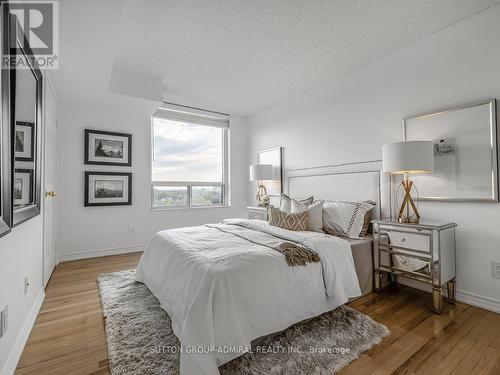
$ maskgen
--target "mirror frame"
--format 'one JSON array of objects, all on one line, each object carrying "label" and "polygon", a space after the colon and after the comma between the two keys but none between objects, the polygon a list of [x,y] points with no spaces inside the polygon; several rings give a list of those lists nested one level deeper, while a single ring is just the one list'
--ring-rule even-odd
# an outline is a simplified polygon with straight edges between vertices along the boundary
[{"label": "mirror frame", "polygon": [[[42,151],[41,149],[42,145],[42,74],[40,70],[36,65],[32,65],[33,61],[28,60],[37,84],[36,88],[35,119],[35,135],[36,133],[34,156],[34,179],[33,204],[18,210],[14,209],[12,192],[11,187],[12,214],[13,227],[19,225],[40,214],[41,192]],[[10,45],[10,51],[12,55],[19,56],[19,50],[25,56],[34,56],[27,39],[15,15],[9,15],[10,30],[11,36],[9,43],[15,41],[15,46]],[[14,151],[14,139],[16,120],[16,69],[10,69],[10,79],[11,83],[10,88],[10,106],[11,114],[10,118],[11,126],[11,179],[10,183],[12,188],[14,181],[15,160]]]},{"label": "mirror frame", "polygon": [[[0,74],[0,104],[1,108],[0,127],[0,237],[10,232],[12,223],[11,164],[11,126],[10,111],[11,107],[10,100],[10,70],[2,67]],[[9,18],[9,10],[7,4],[2,4],[0,11],[0,59],[4,56],[4,48],[8,45],[10,37]]]}]

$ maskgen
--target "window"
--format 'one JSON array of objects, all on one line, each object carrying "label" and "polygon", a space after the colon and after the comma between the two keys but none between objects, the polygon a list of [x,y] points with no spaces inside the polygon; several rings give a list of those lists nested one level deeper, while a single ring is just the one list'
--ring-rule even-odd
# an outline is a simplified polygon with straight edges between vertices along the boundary
[{"label": "window", "polygon": [[164,103],[152,118],[152,208],[224,206],[228,204],[227,158],[229,123],[228,115],[221,114]]}]

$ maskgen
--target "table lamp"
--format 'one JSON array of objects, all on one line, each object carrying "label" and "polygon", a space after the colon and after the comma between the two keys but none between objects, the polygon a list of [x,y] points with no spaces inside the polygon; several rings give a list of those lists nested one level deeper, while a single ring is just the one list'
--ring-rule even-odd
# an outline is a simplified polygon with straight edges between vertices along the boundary
[{"label": "table lamp", "polygon": [[432,141],[409,141],[407,142],[401,142],[385,145],[383,147],[383,171],[392,174],[403,174],[405,179],[401,182],[404,193],[404,197],[399,211],[398,218],[399,222],[411,222],[418,223],[420,218],[418,210],[410,193],[414,183],[407,177],[411,174],[419,174],[432,172],[434,167],[434,146]]},{"label": "table lamp", "polygon": [[258,181],[258,187],[256,197],[257,202],[259,206],[267,206],[269,203],[269,199],[266,188],[262,183],[262,181],[274,179],[273,165],[269,164],[257,164],[249,166],[250,176],[250,181]]}]

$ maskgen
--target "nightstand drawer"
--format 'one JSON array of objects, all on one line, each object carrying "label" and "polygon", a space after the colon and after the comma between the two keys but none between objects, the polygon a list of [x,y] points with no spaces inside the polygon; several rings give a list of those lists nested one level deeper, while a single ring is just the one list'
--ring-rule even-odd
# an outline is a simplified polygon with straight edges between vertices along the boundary
[{"label": "nightstand drawer", "polygon": [[251,219],[260,220],[264,220],[268,219],[266,217],[267,215],[263,213],[259,212],[249,212],[248,214],[248,218]]},{"label": "nightstand drawer", "polygon": [[267,208],[263,207],[247,207],[248,213],[248,219],[262,220],[267,221],[268,217],[268,215]]},{"label": "nightstand drawer", "polygon": [[389,237],[391,245],[427,252],[431,252],[430,245],[430,236],[425,234],[421,234],[405,232],[397,232],[388,230],[387,234]]}]

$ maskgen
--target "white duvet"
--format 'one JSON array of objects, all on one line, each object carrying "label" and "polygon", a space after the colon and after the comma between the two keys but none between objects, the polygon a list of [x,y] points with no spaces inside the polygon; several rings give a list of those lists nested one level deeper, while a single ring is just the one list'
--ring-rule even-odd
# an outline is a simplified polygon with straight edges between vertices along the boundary
[{"label": "white duvet", "polygon": [[349,298],[361,295],[349,243],[345,240],[333,236],[312,232],[294,232],[270,226],[265,222],[256,220],[232,219],[224,221],[223,226],[243,226],[255,231],[256,238],[273,235],[285,240],[300,243],[319,253],[322,262],[293,267],[288,266],[283,255],[277,251],[209,226],[189,227],[158,232],[141,258],[137,271],[137,280],[146,284],[170,316],[174,332],[181,342],[180,370],[182,375],[208,375],[219,374],[217,367],[245,353],[254,339],[283,330],[299,321],[316,316],[344,304]]}]

